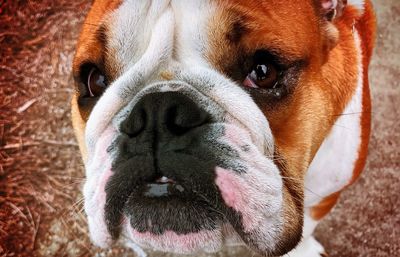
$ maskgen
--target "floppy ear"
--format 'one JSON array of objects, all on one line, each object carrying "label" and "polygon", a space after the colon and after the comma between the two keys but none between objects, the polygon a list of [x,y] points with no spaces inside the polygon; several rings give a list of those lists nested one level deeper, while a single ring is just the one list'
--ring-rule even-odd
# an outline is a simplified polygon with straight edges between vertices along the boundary
[{"label": "floppy ear", "polygon": [[342,15],[345,8],[347,4],[347,0],[317,0],[320,10],[320,14],[322,22],[323,33],[325,34],[325,47],[328,51],[335,47],[339,39],[339,31],[335,25],[335,21]]}]

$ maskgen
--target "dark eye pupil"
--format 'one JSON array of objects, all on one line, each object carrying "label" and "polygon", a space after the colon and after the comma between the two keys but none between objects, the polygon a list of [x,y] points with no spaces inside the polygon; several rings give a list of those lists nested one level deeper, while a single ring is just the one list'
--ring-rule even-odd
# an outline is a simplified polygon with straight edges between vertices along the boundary
[{"label": "dark eye pupil", "polygon": [[267,65],[257,65],[255,69],[256,77],[257,75],[257,80],[263,80],[267,78],[269,70]]},{"label": "dark eye pupil", "polygon": [[268,64],[257,64],[253,69],[253,70],[250,74],[251,79],[256,82],[257,81],[263,81],[268,79],[272,74],[271,75],[272,70]]}]

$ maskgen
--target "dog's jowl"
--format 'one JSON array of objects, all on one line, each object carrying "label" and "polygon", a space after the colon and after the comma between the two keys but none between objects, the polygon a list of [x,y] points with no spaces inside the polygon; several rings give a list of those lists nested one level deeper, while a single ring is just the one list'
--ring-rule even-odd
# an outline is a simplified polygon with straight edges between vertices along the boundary
[{"label": "dog's jowl", "polygon": [[138,248],[180,253],[216,252],[229,242],[239,242],[266,256],[319,256],[325,252],[322,247],[311,235],[319,220],[327,214],[336,202],[342,189],[354,182],[365,164],[370,128],[370,104],[368,78],[368,67],[374,42],[375,22],[370,0],[307,0],[303,1],[251,0],[185,0],[95,0],[84,24],[73,65],[76,93],[72,101],[73,122],[86,170],[86,182],[84,188],[85,207],[91,238],[94,244],[105,248],[123,237]]}]

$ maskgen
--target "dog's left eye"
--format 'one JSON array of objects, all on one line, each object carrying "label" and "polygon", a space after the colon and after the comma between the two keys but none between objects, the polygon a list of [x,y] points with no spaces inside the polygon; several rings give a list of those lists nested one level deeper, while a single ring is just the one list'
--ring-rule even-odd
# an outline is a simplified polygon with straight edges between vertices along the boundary
[{"label": "dog's left eye", "polygon": [[96,67],[95,66],[91,67],[87,75],[85,83],[87,91],[86,97],[97,97],[101,96],[107,87],[106,79],[105,75]]},{"label": "dog's left eye", "polygon": [[245,80],[243,81],[243,85],[246,87],[252,88],[271,89],[275,88],[278,84],[279,74],[279,69],[277,65],[272,61],[268,54],[262,51],[257,51],[253,58],[253,65]]}]

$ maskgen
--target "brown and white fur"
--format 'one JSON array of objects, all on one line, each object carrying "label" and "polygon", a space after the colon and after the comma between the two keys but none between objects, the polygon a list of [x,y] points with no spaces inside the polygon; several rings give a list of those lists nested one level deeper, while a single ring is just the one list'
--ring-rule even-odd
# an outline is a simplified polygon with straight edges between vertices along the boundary
[{"label": "brown and white fur", "polygon": [[[122,234],[130,243],[139,247],[180,253],[215,252],[232,240],[243,242],[252,249],[266,256],[320,256],[325,250],[312,236],[314,228],[336,203],[341,191],[353,183],[363,169],[366,160],[370,129],[371,106],[368,79],[368,68],[374,43],[375,19],[370,0],[307,0],[303,1],[291,0],[184,0],[95,0],[84,24],[73,65],[77,91],[72,100],[72,119],[86,169],[86,182],[84,187],[85,207],[92,241],[98,246],[107,247]],[[190,233],[179,233],[170,229],[158,234],[137,231],[131,224],[126,209],[112,210],[114,215],[123,212],[116,222],[105,211],[111,193],[105,189],[116,174],[113,168],[121,153],[113,148],[120,133],[120,126],[140,102],[151,93],[180,92],[192,100],[213,118],[213,122],[207,125],[207,131],[215,131],[216,137],[199,131],[198,140],[210,141],[209,146],[195,145],[207,153],[216,150],[217,160],[226,158],[232,166],[214,165],[209,186],[216,189],[218,199],[215,203],[224,218],[212,228]],[[267,49],[291,64],[300,63],[287,79],[291,89],[285,96],[271,96],[245,89],[241,81],[241,64],[258,49]],[[84,99],[82,69],[87,64],[94,64],[107,76],[108,88],[99,98]],[[215,142],[229,146],[236,154],[235,161],[230,151],[219,148]],[[236,171],[241,167],[246,167],[244,172]]]}]

